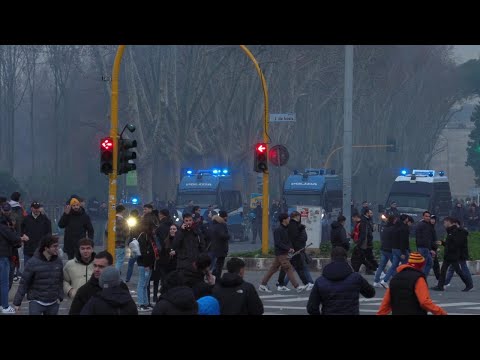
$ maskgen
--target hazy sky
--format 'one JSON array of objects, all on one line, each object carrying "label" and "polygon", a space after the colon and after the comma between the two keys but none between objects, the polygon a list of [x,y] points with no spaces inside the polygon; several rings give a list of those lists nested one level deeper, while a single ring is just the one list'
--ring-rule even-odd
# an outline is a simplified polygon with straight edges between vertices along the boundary
[{"label": "hazy sky", "polygon": [[459,62],[461,63],[473,58],[479,58],[480,56],[480,45],[455,45],[455,52],[457,56]]}]

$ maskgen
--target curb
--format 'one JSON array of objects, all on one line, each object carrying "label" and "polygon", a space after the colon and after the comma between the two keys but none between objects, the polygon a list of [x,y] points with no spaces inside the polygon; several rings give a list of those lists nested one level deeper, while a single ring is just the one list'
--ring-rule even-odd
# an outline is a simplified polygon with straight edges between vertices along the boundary
[{"label": "curb", "polygon": [[[250,271],[267,271],[274,261],[274,257],[268,258],[245,258],[239,257],[244,261],[246,265],[246,269]],[[308,266],[310,271],[317,272],[321,272],[324,266],[330,263],[332,259],[326,258],[313,258],[311,263]],[[476,260],[472,261],[467,261],[468,267],[472,275],[480,275],[480,260]],[[360,269],[361,274],[365,272],[365,268],[363,264]],[[225,261],[226,262],[232,257],[227,257]],[[458,276],[455,273],[454,276]],[[439,263],[442,265],[442,262]]]}]

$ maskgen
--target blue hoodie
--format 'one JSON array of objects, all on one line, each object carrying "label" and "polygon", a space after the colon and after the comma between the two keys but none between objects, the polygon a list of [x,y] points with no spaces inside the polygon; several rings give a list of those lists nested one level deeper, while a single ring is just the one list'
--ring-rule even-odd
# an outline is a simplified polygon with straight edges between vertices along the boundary
[{"label": "blue hoodie", "polygon": [[220,315],[220,308],[219,303],[217,299],[211,296],[205,296],[197,300],[198,306],[198,315]]}]

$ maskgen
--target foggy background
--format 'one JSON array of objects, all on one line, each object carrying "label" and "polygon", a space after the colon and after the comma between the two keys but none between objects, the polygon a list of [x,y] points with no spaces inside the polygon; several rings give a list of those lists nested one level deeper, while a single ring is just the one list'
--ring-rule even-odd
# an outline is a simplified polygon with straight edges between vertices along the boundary
[{"label": "foggy background", "polygon": [[[182,168],[229,167],[243,196],[258,191],[257,174],[253,172],[253,145],[262,139],[263,96],[259,79],[251,62],[237,45],[182,46],[127,46],[122,63],[120,76],[119,121],[120,131],[126,123],[134,123],[138,129],[129,137],[138,141],[136,161],[139,187],[127,189],[121,181],[119,193],[124,190],[139,195],[142,202],[152,201],[155,196],[165,200],[174,199]],[[450,178],[453,197],[468,197],[475,185],[475,170],[466,166],[469,135],[474,128],[470,118],[478,99],[478,60],[466,61],[479,58],[480,45],[407,45],[358,46],[354,50],[353,145],[385,144],[388,136],[395,138],[398,152],[390,153],[382,149],[355,149],[353,163],[353,197],[357,203],[365,199],[383,204],[391,184],[402,167],[445,170]],[[72,193],[107,201],[107,176],[99,172],[99,145],[101,137],[108,136],[110,127],[110,81],[116,46],[56,45],[16,46],[0,46],[0,177],[1,195],[11,195],[7,183],[17,181],[26,198],[50,202],[64,201]],[[296,123],[270,124],[271,145],[284,144],[290,151],[290,162],[280,170],[270,165],[272,197],[279,198],[280,184],[292,170],[323,166],[328,154],[343,142],[344,45],[248,46],[258,60],[267,80],[271,113],[296,113]],[[340,150],[331,158],[330,165],[341,175],[343,154]]]}]

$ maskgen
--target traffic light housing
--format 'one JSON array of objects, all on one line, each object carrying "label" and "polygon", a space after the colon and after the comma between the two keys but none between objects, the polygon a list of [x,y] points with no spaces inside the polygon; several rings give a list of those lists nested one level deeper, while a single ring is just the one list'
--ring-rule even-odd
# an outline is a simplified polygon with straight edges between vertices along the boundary
[{"label": "traffic light housing", "polygon": [[138,146],[136,140],[123,139],[119,139],[119,143],[118,162],[117,172],[119,176],[120,175],[132,171],[136,170],[136,165],[132,162],[128,161],[136,159],[136,152],[129,150]]},{"label": "traffic light housing", "polygon": [[255,145],[254,156],[254,171],[256,172],[263,173],[267,171],[268,169],[268,148],[266,143],[258,143]]},{"label": "traffic light housing", "polygon": [[108,175],[113,172],[113,141],[111,137],[106,137],[101,139],[100,146],[100,169],[102,173]]}]

